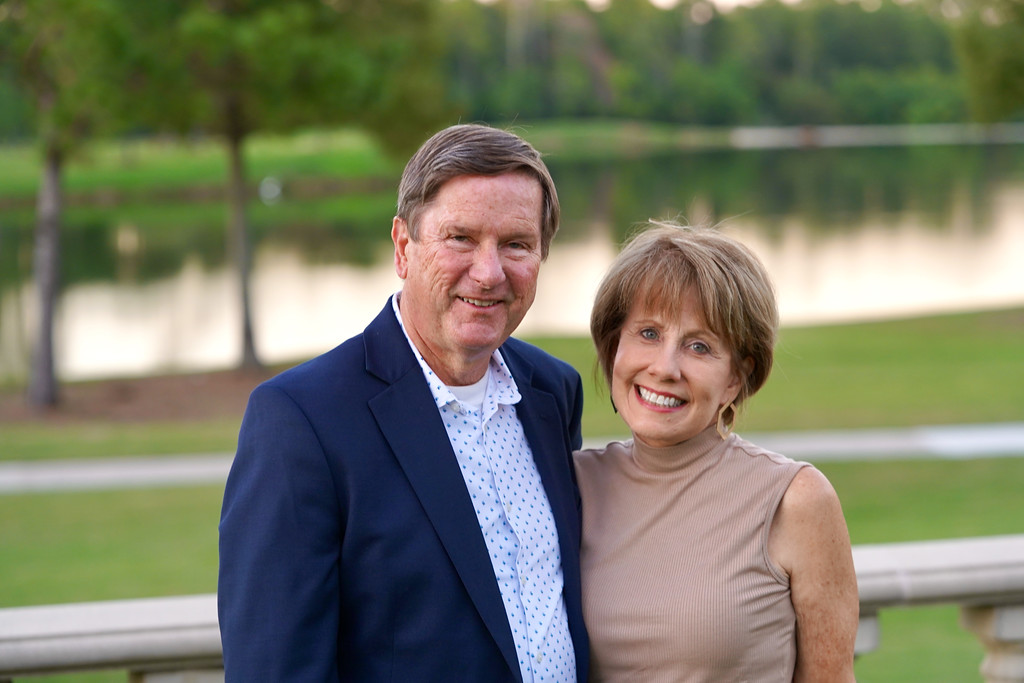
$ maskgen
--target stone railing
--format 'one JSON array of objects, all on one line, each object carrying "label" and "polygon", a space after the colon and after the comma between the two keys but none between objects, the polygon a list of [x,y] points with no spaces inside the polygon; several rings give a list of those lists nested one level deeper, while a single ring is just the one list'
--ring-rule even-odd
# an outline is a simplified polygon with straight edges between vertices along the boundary
[{"label": "stone railing", "polygon": [[980,667],[981,676],[989,683],[1024,682],[1024,534],[935,541],[855,546],[854,553],[861,607],[861,618],[857,638],[857,653],[863,654],[879,647],[880,636],[877,612],[886,607],[940,604],[958,604],[961,608],[961,625],[980,639],[986,652]]},{"label": "stone railing", "polygon": [[[211,683],[223,681],[215,595],[194,596],[0,609],[0,681],[39,675],[100,669],[128,670],[130,683]],[[861,603],[861,621],[857,639],[858,655],[879,648],[880,636],[877,616],[880,609],[935,604],[960,604],[962,625],[978,637],[987,653],[979,668],[988,683],[1024,683],[1024,535],[856,546],[854,552]]]},{"label": "stone railing", "polygon": [[0,609],[0,681],[9,681],[19,677],[103,669],[129,670],[131,683],[211,683],[224,680],[215,594],[189,596]]}]

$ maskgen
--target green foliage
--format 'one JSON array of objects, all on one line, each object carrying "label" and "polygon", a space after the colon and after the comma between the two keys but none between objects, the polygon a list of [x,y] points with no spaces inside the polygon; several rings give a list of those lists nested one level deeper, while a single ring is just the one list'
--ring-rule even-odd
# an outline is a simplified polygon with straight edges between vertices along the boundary
[{"label": "green foliage", "polygon": [[786,125],[795,125],[802,124],[817,125],[837,120],[840,115],[836,103],[824,86],[813,81],[794,77],[783,77],[776,84],[774,91],[773,106],[777,122]]},{"label": "green foliage", "polygon": [[1019,0],[971,0],[957,5],[965,11],[955,24],[955,41],[957,53],[961,60],[969,91],[972,112],[979,121],[988,122],[1024,117],[1024,51],[1020,48],[1024,40],[1024,4]]},{"label": "green foliage", "polygon": [[33,129],[33,124],[30,105],[23,92],[17,89],[13,82],[12,70],[5,65],[0,67],[0,140],[18,140],[28,138]]},{"label": "green foliage", "polygon": [[[882,0],[873,12],[856,3],[809,0],[793,5],[773,0],[722,14],[705,5],[699,13],[695,3],[680,3],[671,10],[659,9],[646,0],[614,0],[605,12],[593,12],[580,0],[551,3],[491,3],[456,0],[441,5],[441,21],[453,29],[447,49],[449,95],[470,119],[614,116],[696,125],[814,124],[860,122],[875,124],[964,120],[964,97],[948,32],[943,22],[919,4]],[[851,74],[868,74],[871,79],[883,79],[898,71],[901,88],[913,85],[906,99],[939,103],[934,106],[893,106],[883,101],[891,92],[860,87],[857,94],[884,98],[880,106],[870,103],[853,117],[845,116],[845,104],[832,90]]]},{"label": "green foliage", "polygon": [[118,96],[127,65],[120,52],[124,23],[116,0],[3,0],[0,4],[0,62],[10,66],[0,70],[0,77],[10,76],[5,88],[17,88],[8,106],[16,107],[30,103],[35,131],[44,148],[66,154],[88,136],[119,130],[126,121],[117,117],[109,103]]},{"label": "green foliage", "polygon": [[961,86],[958,77],[931,69],[889,72],[864,69],[841,72],[835,77],[834,94],[842,122],[853,124],[869,124],[881,121],[902,121],[913,124],[958,122],[966,120],[967,114]]},{"label": "green foliage", "polygon": [[444,108],[436,98],[425,98],[415,110],[408,105],[437,87],[436,42],[431,26],[432,4],[406,0],[338,2],[315,0],[247,0],[229,3],[191,2],[125,3],[126,42],[138,49],[124,107],[132,108],[139,123],[181,131],[199,129],[233,137],[257,131],[283,131],[310,124],[359,123],[378,135],[386,146],[402,149],[444,117]]},{"label": "green foliage", "polygon": [[[888,0],[866,3],[807,0],[795,4],[772,0],[722,13],[706,2],[685,2],[663,10],[644,0],[613,0],[606,11],[595,12],[582,0],[480,3],[475,0],[358,2],[248,0],[221,7],[198,0],[142,3],[125,0],[98,0],[88,19],[117,9],[94,53],[118,74],[104,84],[91,79],[90,99],[110,109],[113,103],[138,125],[224,131],[224,110],[230,100],[242,107],[247,130],[289,130],[299,125],[359,124],[380,135],[389,149],[409,150],[445,121],[593,117],[637,118],[700,126],[841,123],[882,124],[965,121],[969,85],[975,112],[991,120],[1020,112],[1020,18],[995,21],[1020,10],[1017,0],[976,0],[960,23],[951,24],[927,2]],[[18,120],[16,99],[0,103],[0,135]],[[25,0],[3,0],[12,8]]]},{"label": "green foliage", "polygon": [[673,65],[670,77],[671,105],[663,116],[657,117],[663,120],[715,126],[732,126],[757,119],[757,103],[749,86],[749,77],[737,63],[728,63],[706,66],[683,58]]}]

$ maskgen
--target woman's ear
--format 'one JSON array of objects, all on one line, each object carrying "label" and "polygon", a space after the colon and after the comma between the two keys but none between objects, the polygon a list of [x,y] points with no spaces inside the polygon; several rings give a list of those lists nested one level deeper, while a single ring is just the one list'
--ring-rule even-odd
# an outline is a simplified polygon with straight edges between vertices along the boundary
[{"label": "woman's ear", "polygon": [[746,357],[737,364],[737,369],[734,374],[734,382],[729,386],[737,391],[736,395],[733,400],[742,393],[742,389],[746,384],[747,379],[753,372],[755,365],[753,357]]}]

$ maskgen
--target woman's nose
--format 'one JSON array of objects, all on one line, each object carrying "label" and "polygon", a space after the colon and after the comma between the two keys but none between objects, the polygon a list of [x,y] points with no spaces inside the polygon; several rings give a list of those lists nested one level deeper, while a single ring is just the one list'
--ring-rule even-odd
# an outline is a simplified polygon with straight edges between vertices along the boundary
[{"label": "woman's nose", "polygon": [[679,379],[681,376],[681,370],[680,355],[672,345],[668,344],[663,344],[657,349],[650,366],[650,371],[656,376],[660,378],[671,379]]}]

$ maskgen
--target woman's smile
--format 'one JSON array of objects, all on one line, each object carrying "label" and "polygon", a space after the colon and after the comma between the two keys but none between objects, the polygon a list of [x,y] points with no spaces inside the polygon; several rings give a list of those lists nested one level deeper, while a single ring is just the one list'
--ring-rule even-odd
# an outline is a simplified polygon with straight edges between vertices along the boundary
[{"label": "woman's smile", "polygon": [[668,394],[660,393],[654,390],[641,386],[637,385],[636,390],[642,402],[650,404],[656,408],[668,409],[677,408],[685,404],[684,399]]}]

